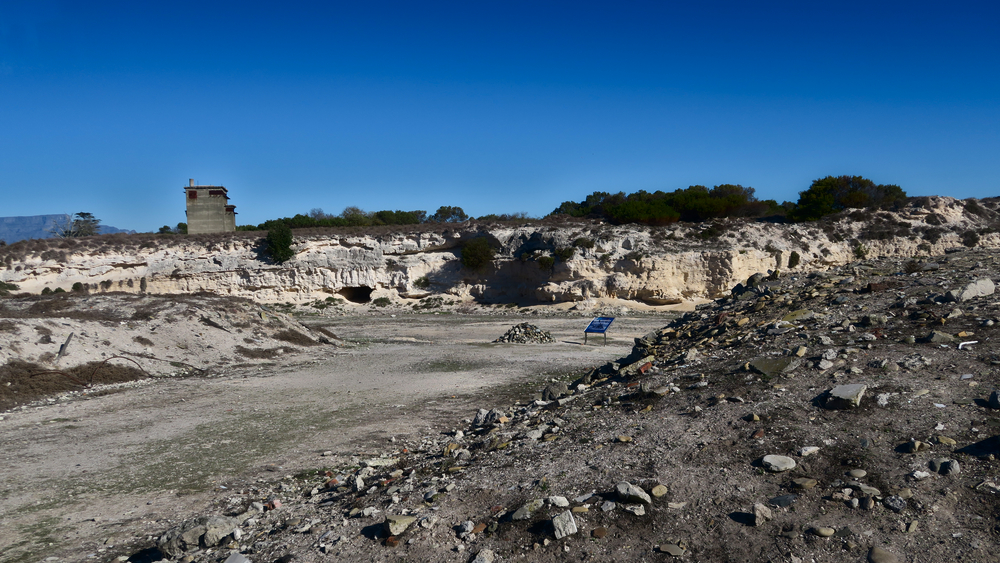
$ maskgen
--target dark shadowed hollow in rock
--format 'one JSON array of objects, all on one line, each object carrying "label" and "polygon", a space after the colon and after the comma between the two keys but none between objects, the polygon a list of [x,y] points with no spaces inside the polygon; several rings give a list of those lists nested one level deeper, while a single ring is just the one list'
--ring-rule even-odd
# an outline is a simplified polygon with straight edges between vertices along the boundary
[{"label": "dark shadowed hollow in rock", "polygon": [[371,301],[371,295],[373,288],[365,286],[360,286],[358,287],[346,287],[340,290],[338,293],[350,302],[357,303],[367,303]]}]

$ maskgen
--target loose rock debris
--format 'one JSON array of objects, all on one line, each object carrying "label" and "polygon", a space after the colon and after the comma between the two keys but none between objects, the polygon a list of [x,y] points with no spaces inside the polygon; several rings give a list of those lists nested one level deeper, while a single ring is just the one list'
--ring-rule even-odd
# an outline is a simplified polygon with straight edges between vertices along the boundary
[{"label": "loose rock debris", "polygon": [[556,341],[549,332],[541,330],[540,328],[532,324],[526,322],[515,325],[502,336],[493,341],[496,343],[517,343],[521,344],[534,343],[552,343]]},{"label": "loose rock debris", "polygon": [[[361,463],[372,456],[340,452],[317,458],[317,470],[273,481],[232,481],[207,516],[228,518],[233,530],[199,534],[178,553],[170,542],[209,521],[166,524],[158,541],[135,540],[131,546],[190,561],[221,562],[237,554],[254,562],[347,560],[490,561],[636,560],[747,561],[995,561],[998,548],[1000,417],[990,403],[1000,359],[994,336],[1000,304],[989,291],[959,301],[962,314],[954,317],[954,302],[937,297],[999,277],[992,255],[967,251],[940,257],[932,270],[888,260],[858,262],[831,272],[797,276],[757,274],[721,298],[638,340],[630,356],[583,374],[554,399],[529,398],[512,405],[487,405],[453,433],[395,445],[381,456],[395,463]],[[978,338],[979,344],[959,350],[954,342],[916,342],[931,331]]]}]

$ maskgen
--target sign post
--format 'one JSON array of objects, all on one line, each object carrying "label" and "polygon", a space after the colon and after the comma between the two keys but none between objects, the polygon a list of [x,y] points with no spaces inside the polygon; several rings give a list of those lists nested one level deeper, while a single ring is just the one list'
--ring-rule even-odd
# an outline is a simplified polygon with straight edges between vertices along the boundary
[{"label": "sign post", "polygon": [[604,335],[604,344],[606,347],[607,337],[606,332],[615,318],[611,317],[595,317],[585,330],[585,344],[586,346],[588,333],[596,333]]}]

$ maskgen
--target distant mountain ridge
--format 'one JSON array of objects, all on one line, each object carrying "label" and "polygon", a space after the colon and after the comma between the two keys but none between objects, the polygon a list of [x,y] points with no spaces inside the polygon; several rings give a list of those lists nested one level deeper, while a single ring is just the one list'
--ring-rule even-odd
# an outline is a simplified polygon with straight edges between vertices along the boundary
[{"label": "distant mountain ridge", "polygon": [[[10,244],[21,240],[51,238],[51,231],[54,224],[67,222],[71,215],[65,214],[0,217],[0,240]],[[99,234],[106,234],[122,232],[131,233],[136,231],[119,229],[113,226],[99,225]]]}]

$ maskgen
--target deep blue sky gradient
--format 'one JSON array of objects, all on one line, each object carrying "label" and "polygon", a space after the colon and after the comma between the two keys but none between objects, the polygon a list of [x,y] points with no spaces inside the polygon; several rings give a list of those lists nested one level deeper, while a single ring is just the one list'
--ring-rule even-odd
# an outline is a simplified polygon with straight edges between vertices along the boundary
[{"label": "deep blue sky gradient", "polygon": [[694,184],[738,183],[755,187],[759,197],[791,201],[817,177],[850,173],[902,186],[910,195],[1000,196],[997,168],[1000,150],[1000,7],[990,2],[440,2],[183,2],[76,2],[0,0],[0,216],[89,211],[113,226],[146,231],[185,220],[182,187],[189,179],[228,186],[241,225],[320,208],[335,213],[352,204],[367,209],[434,209],[457,204],[473,215],[521,211],[543,216],[563,201],[600,191],[671,190]]}]

